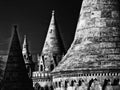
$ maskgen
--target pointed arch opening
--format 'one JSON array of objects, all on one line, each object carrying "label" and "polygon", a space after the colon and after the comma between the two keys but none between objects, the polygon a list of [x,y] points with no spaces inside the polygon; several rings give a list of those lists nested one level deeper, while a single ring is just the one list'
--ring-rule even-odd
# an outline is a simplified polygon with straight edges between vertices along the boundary
[{"label": "pointed arch opening", "polygon": [[29,65],[26,67],[28,75],[30,78],[32,75],[32,71],[30,66]]},{"label": "pointed arch opening", "polygon": [[73,88],[74,84],[74,80],[72,80],[70,86],[72,86]]},{"label": "pointed arch opening", "polygon": [[39,90],[40,88],[40,87],[39,83],[36,83],[34,87],[35,90]]},{"label": "pointed arch opening", "polygon": [[50,67],[51,72],[54,68],[54,65],[52,63],[50,66]]},{"label": "pointed arch opening", "polygon": [[44,90],[43,86],[42,88],[41,86],[40,90]]},{"label": "pointed arch opening", "polygon": [[102,87],[99,80],[95,78],[91,85],[90,90],[102,90]]},{"label": "pointed arch opening", "polygon": [[65,81],[65,87],[66,89],[68,85],[68,81]]},{"label": "pointed arch opening", "polygon": [[61,87],[61,82],[59,82],[59,87]]},{"label": "pointed arch opening", "polygon": [[103,90],[107,89],[106,88],[106,87],[110,81],[110,79],[105,79],[104,82],[103,86]]},{"label": "pointed arch opening", "polygon": [[78,86],[81,86],[82,83],[80,79],[78,82]]},{"label": "pointed arch opening", "polygon": [[112,84],[113,86],[118,85],[119,85],[119,79],[114,79]]},{"label": "pointed arch opening", "polygon": [[40,71],[43,71],[43,65],[40,65]]},{"label": "pointed arch opening", "polygon": [[54,90],[53,86],[50,86],[50,90]]},{"label": "pointed arch opening", "polygon": [[94,80],[92,79],[89,81],[88,90],[90,90],[90,88]]},{"label": "pointed arch opening", "polygon": [[46,84],[45,89],[45,90],[49,90],[49,88]]},{"label": "pointed arch opening", "polygon": [[55,86],[57,89],[58,85],[57,82],[55,82]]}]

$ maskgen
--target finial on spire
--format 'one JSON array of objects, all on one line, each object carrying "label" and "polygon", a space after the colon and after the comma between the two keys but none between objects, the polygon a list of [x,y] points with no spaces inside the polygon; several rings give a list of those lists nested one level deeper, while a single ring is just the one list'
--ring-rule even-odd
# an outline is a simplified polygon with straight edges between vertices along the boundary
[{"label": "finial on spire", "polygon": [[14,25],[14,29],[16,30],[17,29],[17,25]]},{"label": "finial on spire", "polygon": [[26,41],[27,37],[28,36],[24,35],[24,41],[23,45],[27,45],[27,39]]},{"label": "finial on spire", "polygon": [[56,14],[55,13],[55,10],[52,10],[52,15]]},{"label": "finial on spire", "polygon": [[25,40],[26,39],[26,35],[24,35]]}]

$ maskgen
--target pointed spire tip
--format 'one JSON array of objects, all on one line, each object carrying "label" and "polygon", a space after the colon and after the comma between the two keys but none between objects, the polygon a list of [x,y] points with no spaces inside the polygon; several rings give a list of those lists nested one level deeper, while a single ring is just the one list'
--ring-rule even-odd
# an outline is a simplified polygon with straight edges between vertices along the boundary
[{"label": "pointed spire tip", "polygon": [[25,38],[28,36],[24,35],[24,39]]},{"label": "pointed spire tip", "polygon": [[14,29],[16,30],[17,29],[17,25],[14,25]]},{"label": "pointed spire tip", "polygon": [[55,11],[56,10],[52,10],[52,15],[54,15]]}]

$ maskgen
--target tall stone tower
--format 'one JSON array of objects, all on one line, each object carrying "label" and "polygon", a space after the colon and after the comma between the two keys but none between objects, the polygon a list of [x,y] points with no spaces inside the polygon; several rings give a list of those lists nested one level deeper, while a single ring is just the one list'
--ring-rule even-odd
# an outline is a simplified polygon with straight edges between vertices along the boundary
[{"label": "tall stone tower", "polygon": [[59,64],[53,71],[53,81],[56,88],[55,90],[61,89],[62,90],[75,90],[76,87],[80,90],[118,90],[120,89],[119,85],[120,77],[120,0],[83,0],[80,15],[77,26],[74,40],[70,48],[67,53]]},{"label": "tall stone tower", "polygon": [[33,72],[33,83],[35,88],[37,88],[37,90],[40,88],[45,88],[45,90],[49,90],[46,88],[51,88],[51,90],[53,90],[52,83],[52,78],[51,74],[50,74],[53,69],[58,65],[58,63],[61,59],[65,53],[64,45],[63,44],[58,28],[54,14],[54,11],[52,11],[52,15],[50,23],[47,34],[43,48],[43,49],[40,56],[38,56],[39,64],[39,71],[35,72]]},{"label": "tall stone tower", "polygon": [[1,90],[33,90],[32,84],[32,80],[29,79],[25,65],[23,57],[21,48],[18,35],[17,32],[17,27],[15,24],[14,29],[13,37],[12,38],[10,47],[8,57],[6,64],[5,72],[4,73],[4,77],[2,81]]},{"label": "tall stone tower", "polygon": [[22,52],[25,63],[28,74],[30,78],[32,77],[32,73],[34,69],[34,64],[32,60],[32,56],[29,51],[29,47],[27,39],[27,36],[25,34],[24,39]]}]

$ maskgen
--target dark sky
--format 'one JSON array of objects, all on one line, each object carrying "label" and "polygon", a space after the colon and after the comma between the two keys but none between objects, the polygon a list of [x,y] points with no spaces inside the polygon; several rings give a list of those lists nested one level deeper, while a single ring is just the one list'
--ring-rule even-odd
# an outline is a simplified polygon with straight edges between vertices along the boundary
[{"label": "dark sky", "polygon": [[18,31],[20,35],[21,40],[21,44],[23,42],[23,38],[24,34],[26,34],[29,40],[30,48],[32,53],[36,53],[41,52],[41,50],[43,46],[46,35],[50,21],[51,17],[51,12],[54,8],[55,12],[57,21],[58,22],[59,30],[63,39],[65,46],[65,47],[67,50],[70,46],[73,40],[76,27],[77,23],[82,0],[40,0],[38,1],[32,0],[28,2],[24,0],[25,1],[19,0],[0,0],[0,53],[4,53],[8,50],[7,46],[8,47],[12,31],[12,26],[13,24],[17,24],[19,25],[19,29]]}]

